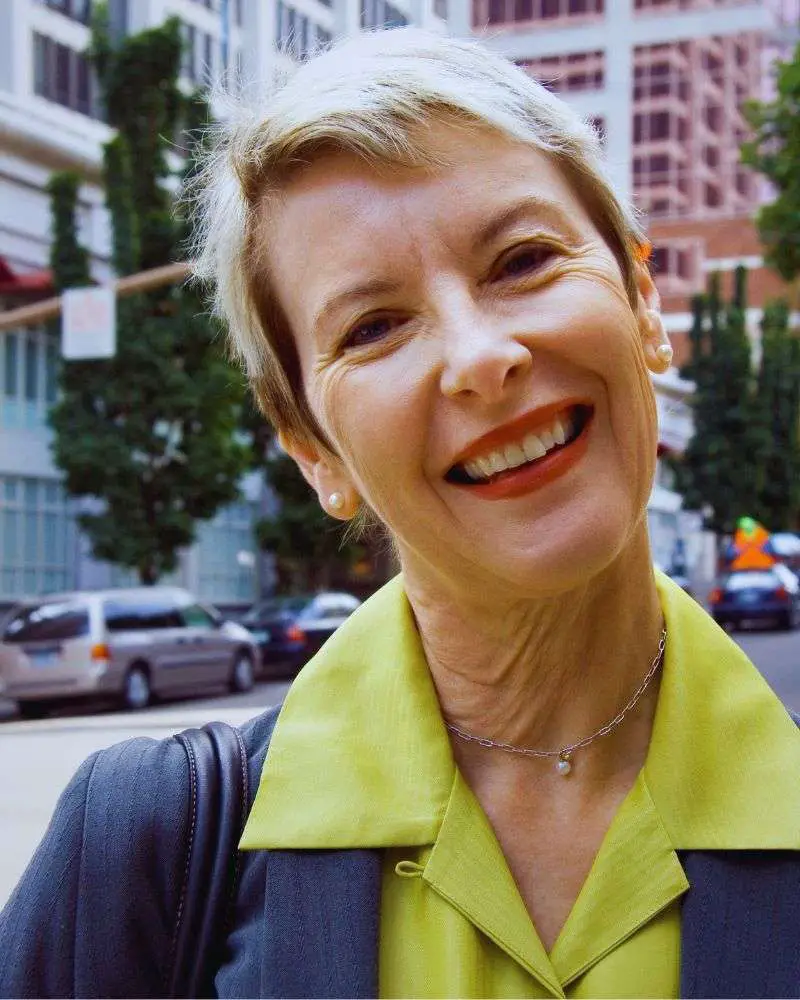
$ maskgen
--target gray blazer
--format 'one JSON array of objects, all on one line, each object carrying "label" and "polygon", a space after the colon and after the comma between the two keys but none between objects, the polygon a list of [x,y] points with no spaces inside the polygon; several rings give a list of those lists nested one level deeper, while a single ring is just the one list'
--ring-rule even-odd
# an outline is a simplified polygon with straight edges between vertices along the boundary
[{"label": "gray blazer", "polygon": [[[96,754],[85,762],[63,794],[49,828],[20,883],[0,916],[0,997],[164,997],[176,918],[182,905],[177,859],[187,838],[192,809],[183,750],[175,740],[135,739]],[[242,852],[229,929],[210,994],[225,997],[375,997],[378,993],[378,966],[381,854],[378,850],[280,851]],[[800,852],[776,851],[683,852],[681,859],[691,887],[682,899],[681,997],[800,997]],[[277,713],[274,709],[243,726],[251,789],[256,789]],[[119,873],[113,888],[93,877],[87,860],[99,851],[104,857],[104,870]]]}]

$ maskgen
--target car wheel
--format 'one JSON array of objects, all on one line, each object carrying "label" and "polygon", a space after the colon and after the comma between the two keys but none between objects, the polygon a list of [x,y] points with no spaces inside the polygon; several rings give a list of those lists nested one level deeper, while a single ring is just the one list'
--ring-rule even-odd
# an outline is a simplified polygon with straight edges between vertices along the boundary
[{"label": "car wheel", "polygon": [[254,684],[254,673],[252,660],[250,656],[246,653],[239,652],[235,657],[230,676],[229,687],[232,692],[245,692],[251,690]]},{"label": "car wheel", "polygon": [[52,706],[50,702],[42,701],[23,701],[18,703],[18,709],[21,716],[25,719],[41,719],[47,716]]},{"label": "car wheel", "polygon": [[141,666],[133,666],[128,672],[125,679],[122,695],[122,703],[125,708],[132,711],[137,711],[145,708],[150,703],[152,694],[149,676],[147,670]]}]

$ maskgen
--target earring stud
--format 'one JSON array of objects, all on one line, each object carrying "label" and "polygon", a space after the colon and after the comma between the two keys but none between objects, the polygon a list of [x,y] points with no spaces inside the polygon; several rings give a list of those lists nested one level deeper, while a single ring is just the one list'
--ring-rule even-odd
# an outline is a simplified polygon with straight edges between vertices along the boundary
[{"label": "earring stud", "polygon": [[345,501],[343,494],[339,492],[333,492],[328,499],[328,503],[331,509],[339,511],[344,507]]},{"label": "earring stud", "polygon": [[674,353],[672,347],[667,344],[661,344],[656,350],[656,356],[660,363],[661,363],[665,370],[669,368],[672,363]]}]

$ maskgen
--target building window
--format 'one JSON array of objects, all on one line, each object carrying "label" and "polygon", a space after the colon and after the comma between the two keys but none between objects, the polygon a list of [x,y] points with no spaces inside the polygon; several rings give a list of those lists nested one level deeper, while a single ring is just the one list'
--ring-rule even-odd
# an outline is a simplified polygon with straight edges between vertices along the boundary
[{"label": "building window", "polygon": [[68,17],[84,24],[89,24],[91,17],[91,12],[92,0],[39,0],[43,5]]},{"label": "building window", "polygon": [[403,27],[409,23],[407,17],[395,6],[387,0],[361,0],[361,29],[373,29]]},{"label": "building window", "polygon": [[74,521],[68,509],[67,500],[59,483],[55,480],[2,475],[0,481],[0,599],[14,599],[69,589],[72,582],[75,544]]},{"label": "building window", "polygon": [[96,103],[93,98],[94,89],[93,74],[88,60],[84,54],[69,47],[56,42],[50,37],[33,32],[34,92],[39,96],[86,115],[96,114]]},{"label": "building window", "polygon": [[575,93],[602,89],[605,82],[605,54],[599,50],[590,52],[573,53],[565,56],[545,57],[533,60],[528,60],[520,64],[530,74],[550,90],[560,93]]},{"label": "building window", "polygon": [[299,60],[305,59],[316,49],[327,46],[332,40],[331,33],[283,0],[279,0],[276,7],[277,23],[277,41],[279,49],[293,58]]},{"label": "building window", "polygon": [[255,562],[256,544],[253,531],[253,509],[248,503],[240,502],[221,510],[214,519],[201,525],[198,532],[197,547],[198,571],[198,596],[205,600],[224,603],[251,602],[255,595]]},{"label": "building window", "polygon": [[0,366],[2,370],[0,385],[0,428],[37,430],[46,427],[47,415],[57,396],[57,374],[60,361],[57,344],[40,328],[10,331],[0,334]]},{"label": "building window", "polygon": [[447,20],[448,12],[448,4],[447,0],[434,0],[433,9],[434,15],[443,20]]}]

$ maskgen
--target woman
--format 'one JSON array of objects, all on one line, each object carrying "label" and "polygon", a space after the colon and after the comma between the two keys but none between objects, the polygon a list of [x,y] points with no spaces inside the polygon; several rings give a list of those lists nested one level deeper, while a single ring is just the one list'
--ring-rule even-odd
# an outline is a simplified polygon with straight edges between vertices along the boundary
[{"label": "woman", "polygon": [[[692,601],[652,568],[645,513],[655,470],[657,427],[650,373],[665,371],[671,358],[638,222],[604,178],[596,136],[561,102],[515,67],[473,44],[404,30],[353,40],[303,66],[272,98],[227,127],[206,170],[198,270],[217,287],[217,302],[263,409],[330,515],[380,521],[393,540],[403,573],[362,607],[299,676],[281,710],[244,835],[233,926],[214,981],[218,995],[558,996],[799,995],[791,886],[800,840],[800,739],[794,724],[745,657]],[[281,948],[296,956],[290,978],[273,979]],[[18,932],[14,962],[26,963]],[[772,923],[761,929],[759,902]]]}]

